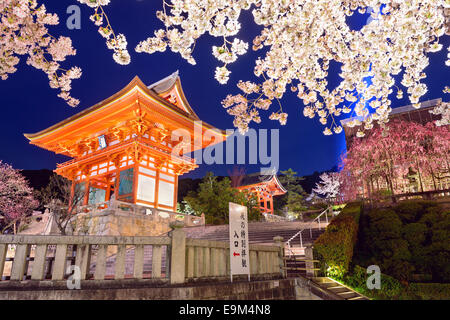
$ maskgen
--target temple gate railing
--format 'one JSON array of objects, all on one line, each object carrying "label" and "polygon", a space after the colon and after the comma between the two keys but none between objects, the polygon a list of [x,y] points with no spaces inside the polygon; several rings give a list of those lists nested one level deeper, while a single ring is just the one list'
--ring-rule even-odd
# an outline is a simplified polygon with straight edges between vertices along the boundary
[{"label": "temple gate railing", "polygon": [[[178,284],[205,279],[229,278],[230,271],[229,250],[230,243],[186,238],[185,233],[180,223],[174,223],[170,236],[156,237],[92,236],[48,236],[10,235],[0,236],[0,290],[15,286],[22,281],[36,283],[52,281],[61,283],[70,278],[78,277],[81,283],[110,282],[131,279],[150,279],[159,283]],[[249,253],[251,276],[284,277],[284,249],[282,238],[276,236],[274,245],[250,245]],[[77,268],[78,272],[72,272]]]},{"label": "temple gate railing", "polygon": [[96,214],[108,211],[113,212],[116,214],[136,215],[152,217],[156,217],[158,216],[170,218],[173,220],[183,221],[186,226],[199,226],[205,224],[205,218],[203,214],[201,216],[189,215],[160,208],[153,208],[127,202],[116,200],[110,200],[104,202],[79,206],[78,206],[75,213],[82,214]]}]

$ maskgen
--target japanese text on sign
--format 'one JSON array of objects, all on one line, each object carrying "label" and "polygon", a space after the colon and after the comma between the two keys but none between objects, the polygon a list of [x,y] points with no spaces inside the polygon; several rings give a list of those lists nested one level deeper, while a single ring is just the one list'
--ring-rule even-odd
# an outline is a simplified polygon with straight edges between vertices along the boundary
[{"label": "japanese text on sign", "polygon": [[250,259],[250,253],[248,241],[248,226],[247,207],[229,202],[229,218],[230,252],[230,257],[231,277],[235,274],[246,274],[250,275],[250,269],[249,265]]}]

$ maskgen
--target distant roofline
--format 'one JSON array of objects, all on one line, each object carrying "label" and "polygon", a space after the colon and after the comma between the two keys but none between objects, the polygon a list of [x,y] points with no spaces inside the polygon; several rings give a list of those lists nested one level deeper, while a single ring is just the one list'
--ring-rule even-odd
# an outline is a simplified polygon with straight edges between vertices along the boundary
[{"label": "distant roofline", "polygon": [[[422,102],[420,102],[420,107],[418,108],[414,108],[412,104],[404,106],[393,108],[391,112],[390,111],[390,115],[393,115],[411,111],[417,111],[415,110],[425,109],[433,107],[442,102],[442,98],[435,98],[437,99],[433,99]],[[356,117],[352,117],[340,120],[342,126],[345,126],[345,124],[353,120],[358,120],[362,121],[364,117],[358,116],[354,116]]]},{"label": "distant roofline", "polygon": [[278,178],[277,174],[267,175],[262,175],[258,173],[254,173],[246,175],[248,177],[256,177],[258,176],[263,177],[265,178],[259,181],[260,182],[255,182],[238,186],[237,188],[241,188],[253,186],[263,183],[269,182],[273,179],[275,179],[275,182],[284,193],[288,192],[287,191],[281,183]]}]

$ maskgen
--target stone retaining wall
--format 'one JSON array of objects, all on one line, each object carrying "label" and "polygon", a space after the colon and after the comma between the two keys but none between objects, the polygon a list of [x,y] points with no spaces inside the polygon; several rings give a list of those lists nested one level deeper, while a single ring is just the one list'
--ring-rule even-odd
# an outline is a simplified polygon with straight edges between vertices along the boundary
[{"label": "stone retaining wall", "polygon": [[80,213],[76,215],[69,225],[70,230],[68,234],[81,235],[97,235],[120,236],[157,236],[165,234],[171,230],[169,224],[175,221],[183,221],[185,226],[196,226],[204,224],[204,218],[183,215],[171,212],[154,209],[149,210],[149,214],[145,215],[114,209],[109,210],[107,209],[100,212],[91,213]]},{"label": "stone retaining wall", "polygon": [[[43,287],[41,282],[41,288],[35,288],[29,291],[24,287],[13,290],[0,290],[0,300],[61,300],[65,299],[76,300],[84,299],[93,300],[199,300],[219,300],[223,299],[240,300],[319,300],[322,299],[312,294],[307,287],[301,287],[296,284],[296,279],[276,279],[278,280],[247,281],[198,284],[194,285],[157,287],[150,287],[144,281],[136,282],[125,280],[123,287],[108,287],[108,281],[101,282],[97,283],[97,289],[91,285],[88,289],[74,290],[61,289],[57,290]],[[65,282],[60,284],[65,287]]]}]

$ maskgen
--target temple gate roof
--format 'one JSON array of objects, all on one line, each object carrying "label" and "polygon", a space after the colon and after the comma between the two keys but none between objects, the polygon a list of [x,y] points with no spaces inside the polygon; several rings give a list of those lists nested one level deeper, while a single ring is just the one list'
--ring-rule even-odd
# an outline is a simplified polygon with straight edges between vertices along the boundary
[{"label": "temple gate roof", "polygon": [[[142,135],[149,130],[161,132],[164,138],[174,130],[181,128],[186,130],[194,137],[194,123],[201,120],[190,106],[186,99],[181,86],[180,78],[177,71],[165,78],[148,86],[144,84],[138,76],[134,77],[131,82],[115,94],[92,106],[54,125],[39,132],[30,134],[24,134],[30,141],[30,143],[53,152],[76,158],[81,153],[75,148],[94,143],[99,135],[123,135],[135,133]],[[206,147],[208,145],[223,142],[226,138],[225,132],[203,121],[201,128],[203,134],[207,130],[211,130],[214,140],[209,141],[203,141],[199,144],[192,141],[193,150]]]},{"label": "temple gate roof", "polygon": [[249,189],[261,187],[261,188],[265,188],[269,191],[272,191],[276,195],[281,195],[286,193],[287,191],[283,186],[279,180],[276,174],[268,175],[263,175],[256,173],[244,176],[242,180],[238,189]]}]

